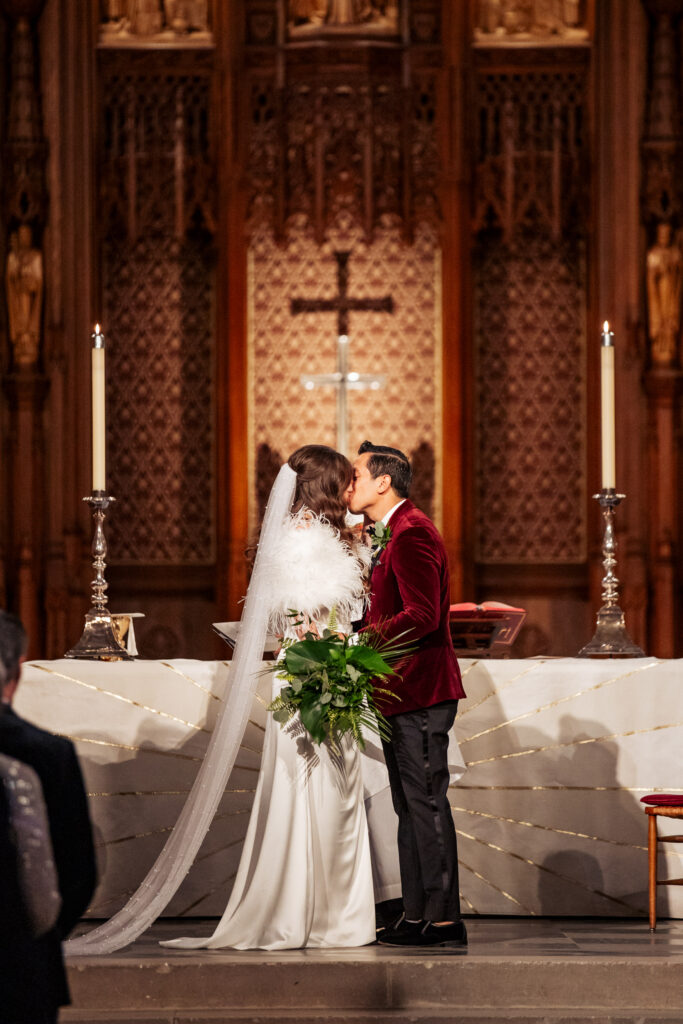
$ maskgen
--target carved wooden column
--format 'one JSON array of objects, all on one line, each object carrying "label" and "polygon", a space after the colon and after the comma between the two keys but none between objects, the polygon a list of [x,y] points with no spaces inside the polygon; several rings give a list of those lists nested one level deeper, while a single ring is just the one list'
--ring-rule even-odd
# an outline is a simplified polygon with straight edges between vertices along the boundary
[{"label": "carved wooden column", "polygon": [[465,438],[465,396],[464,375],[469,371],[466,340],[471,333],[471,311],[467,298],[470,293],[470,169],[464,131],[467,105],[467,84],[470,72],[468,27],[466,5],[445,3],[443,7],[443,42],[447,69],[442,78],[439,98],[441,111],[439,144],[442,170],[441,195],[443,210],[442,249],[444,286],[442,290],[443,316],[443,437],[443,477],[452,482],[443,505],[443,535],[448,550],[451,575],[451,594],[454,601],[464,600],[474,589],[472,552],[466,543],[465,523],[468,487],[464,458],[469,438]]},{"label": "carved wooden column", "polygon": [[651,601],[650,640],[648,653],[661,658],[671,658],[681,653],[677,648],[677,637],[680,633],[677,592],[677,557],[680,543],[678,524],[678,484],[679,480],[678,449],[681,439],[677,422],[683,383],[683,373],[677,368],[652,367],[646,373],[645,384],[649,402],[648,454],[649,458],[648,490],[650,497],[650,555]]},{"label": "carved wooden column", "polygon": [[683,275],[681,175],[683,171],[680,92],[678,75],[679,41],[683,3],[679,0],[646,0],[645,6],[651,18],[651,60],[646,124],[643,145],[643,219],[647,230],[648,248],[646,259],[648,354],[645,379],[649,418],[648,445],[649,546],[651,590],[650,643],[648,652],[659,657],[674,657],[678,652],[678,563],[680,540],[678,505],[680,431],[678,424],[683,378],[681,367],[681,279]]},{"label": "carved wooden column", "polygon": [[42,411],[48,383],[42,369],[42,317],[43,271],[42,234],[45,223],[47,200],[45,173],[47,147],[43,134],[38,85],[38,56],[34,32],[44,4],[43,0],[3,0],[3,7],[10,19],[10,78],[4,156],[3,219],[8,228],[9,247],[5,257],[5,282],[8,316],[6,325],[9,342],[5,354],[6,373],[2,382],[10,413],[8,456],[3,484],[4,493],[11,496],[8,517],[7,575],[10,604],[21,615],[29,634],[29,654],[41,650],[42,626],[39,605],[42,580],[43,531],[44,516]]},{"label": "carved wooden column", "polygon": [[[596,4],[596,36],[594,58],[595,90],[595,124],[594,179],[595,223],[589,329],[587,398],[588,418],[588,466],[587,493],[589,505],[590,609],[601,607],[603,521],[597,505],[590,497],[600,486],[600,398],[599,341],[602,322],[607,318],[616,337],[615,360],[617,416],[616,478],[618,489],[628,495],[616,514],[620,599],[630,637],[649,654],[648,619],[649,566],[647,524],[649,509],[646,479],[647,406],[642,385],[643,361],[642,255],[643,231],[640,220],[642,99],[645,91],[647,56],[647,16],[640,0],[616,0],[608,5]],[[641,70],[624,81],[624,54],[628,54],[631,67]]]}]

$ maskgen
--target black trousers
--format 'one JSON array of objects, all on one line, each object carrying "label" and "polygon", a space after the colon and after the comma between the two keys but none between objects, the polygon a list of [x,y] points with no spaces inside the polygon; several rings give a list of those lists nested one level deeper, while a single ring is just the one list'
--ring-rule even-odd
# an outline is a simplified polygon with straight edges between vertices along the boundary
[{"label": "black trousers", "polygon": [[390,741],[383,744],[394,808],[398,817],[398,848],[404,909],[407,919],[437,921],[456,920],[460,918],[459,885],[456,836],[448,797],[449,775],[447,756],[449,733],[456,715],[458,701],[451,701],[427,708],[391,716],[392,735]]}]

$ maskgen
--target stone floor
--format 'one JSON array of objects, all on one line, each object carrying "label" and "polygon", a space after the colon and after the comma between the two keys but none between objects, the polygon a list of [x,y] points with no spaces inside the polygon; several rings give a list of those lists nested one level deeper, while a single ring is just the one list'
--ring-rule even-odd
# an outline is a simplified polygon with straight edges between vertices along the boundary
[{"label": "stone floor", "polygon": [[400,950],[378,946],[342,950],[234,951],[178,951],[159,947],[158,940],[185,934],[208,935],[213,921],[161,921],[130,947],[110,956],[70,958],[69,973],[74,1003],[59,1020],[81,1024],[205,1024],[226,1021],[236,1024],[272,1024],[276,1022],[380,1024],[415,1022],[422,1024],[497,1024],[504,1021],[528,1024],[676,1024],[683,1022],[683,920],[662,920],[652,935],[644,919],[594,919],[486,918],[467,918],[470,943],[468,950]]},{"label": "stone floor", "polygon": [[[376,945],[351,949],[289,950],[276,952],[220,950],[202,951],[180,951],[161,947],[158,941],[179,936],[200,936],[210,934],[216,923],[214,919],[160,920],[131,946],[112,955],[116,960],[150,958],[165,962],[201,957],[224,962],[309,961],[319,959],[326,961],[350,960],[364,962],[408,957],[465,956],[469,959],[483,957],[612,957],[616,956],[680,959],[683,965],[683,920],[659,920],[656,931],[652,934],[645,919],[612,919],[504,917],[467,917],[469,946],[467,950],[437,949],[427,950],[411,949],[397,950]],[[75,934],[89,931],[89,926],[84,924]],[[74,965],[82,958],[73,958]]]}]

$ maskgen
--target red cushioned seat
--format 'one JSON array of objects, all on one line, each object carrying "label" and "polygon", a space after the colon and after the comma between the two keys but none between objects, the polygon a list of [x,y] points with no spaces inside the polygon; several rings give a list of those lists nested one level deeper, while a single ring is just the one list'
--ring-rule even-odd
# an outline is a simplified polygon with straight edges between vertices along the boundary
[{"label": "red cushioned seat", "polygon": [[679,794],[664,794],[656,793],[641,798],[641,802],[655,806],[683,806],[683,793]]}]

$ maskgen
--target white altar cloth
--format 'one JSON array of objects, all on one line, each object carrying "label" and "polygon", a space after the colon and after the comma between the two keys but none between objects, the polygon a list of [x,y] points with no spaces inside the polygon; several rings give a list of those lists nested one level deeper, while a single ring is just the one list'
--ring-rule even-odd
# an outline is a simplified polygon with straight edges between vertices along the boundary
[{"label": "white altar cloth", "polygon": [[[626,916],[645,913],[647,901],[647,823],[639,797],[653,791],[683,792],[680,756],[683,740],[683,661],[631,660],[530,660],[460,661],[468,698],[461,703],[455,729],[468,770],[450,792],[458,835],[463,909],[466,913]],[[65,660],[27,663],[14,706],[19,714],[75,741],[88,787],[100,868],[100,880],[90,915],[104,918],[120,907],[148,870],[175,821],[196,772],[229,679],[229,662],[188,661],[115,663]],[[217,816],[192,869],[167,911],[170,916],[221,914],[236,870],[257,778],[270,679],[266,676]],[[367,804],[376,864],[376,889],[380,899],[398,895],[394,847],[395,820],[387,791],[377,792],[376,778]],[[659,890],[659,914],[683,917],[683,892],[676,886]],[[660,873],[683,876],[682,849],[674,844],[660,858]]]}]

